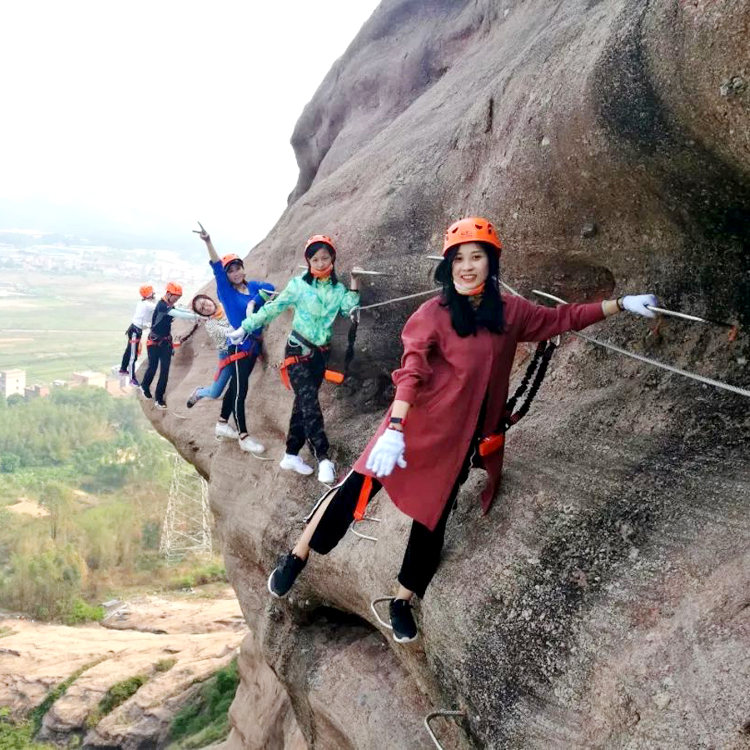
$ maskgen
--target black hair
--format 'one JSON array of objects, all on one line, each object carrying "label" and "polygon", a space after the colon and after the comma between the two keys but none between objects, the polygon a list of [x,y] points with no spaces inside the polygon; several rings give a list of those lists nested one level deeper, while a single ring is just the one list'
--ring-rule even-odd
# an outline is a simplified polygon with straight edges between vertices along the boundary
[{"label": "black hair", "polygon": [[442,298],[441,305],[448,308],[453,328],[460,337],[475,335],[479,327],[483,327],[494,333],[502,333],[504,328],[504,311],[499,286],[499,261],[497,249],[486,243],[480,243],[487,256],[489,265],[489,272],[486,280],[481,302],[475,310],[470,303],[468,297],[457,292],[453,283],[452,268],[459,246],[452,247],[437,267],[434,276],[436,282],[442,285]]},{"label": "black hair", "polygon": [[[315,278],[310,271],[310,266],[309,261],[319,250],[326,249],[331,255],[333,264],[335,265],[336,257],[336,253],[334,248],[326,242],[319,241],[310,245],[305,251],[305,258],[308,263],[308,271],[304,274],[303,279],[305,282],[312,285]],[[333,285],[337,284],[338,280],[335,269],[333,268],[330,275],[330,278]]]}]

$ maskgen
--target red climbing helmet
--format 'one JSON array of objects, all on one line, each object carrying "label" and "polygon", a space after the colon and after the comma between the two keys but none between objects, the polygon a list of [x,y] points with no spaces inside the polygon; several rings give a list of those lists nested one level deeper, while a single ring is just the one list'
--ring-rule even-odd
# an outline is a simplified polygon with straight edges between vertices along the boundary
[{"label": "red climbing helmet", "polygon": [[322,242],[328,244],[331,250],[335,254],[336,250],[332,240],[328,235],[317,234],[310,237],[307,241],[305,247],[305,253],[313,244]]},{"label": "red climbing helmet", "polygon": [[479,217],[467,217],[451,224],[445,234],[443,252],[443,257],[453,246],[468,242],[480,242],[487,243],[495,247],[500,255],[502,245],[498,237],[493,224],[486,219]]},{"label": "red climbing helmet", "polygon": [[139,288],[139,292],[142,298],[146,299],[152,296],[154,292],[153,286],[149,285],[144,285]]},{"label": "red climbing helmet", "polygon": [[166,293],[172,294],[178,296],[182,296],[183,292],[181,285],[174,282],[168,282],[166,286]]},{"label": "red climbing helmet", "polygon": [[225,269],[232,263],[236,262],[244,267],[244,264],[241,258],[235,254],[229,254],[222,257],[221,260],[222,268]]}]

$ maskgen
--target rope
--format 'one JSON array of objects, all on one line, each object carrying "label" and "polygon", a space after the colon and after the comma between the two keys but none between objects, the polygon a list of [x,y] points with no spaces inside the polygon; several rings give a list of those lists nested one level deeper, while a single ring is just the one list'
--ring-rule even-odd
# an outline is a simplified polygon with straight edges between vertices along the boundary
[{"label": "rope", "polygon": [[[626,350],[611,344],[606,343],[577,332],[570,332],[575,336],[591,343],[611,350],[622,355],[681,376],[694,380],[703,384],[725,390],[745,397],[750,398],[750,390],[729,384],[675,367]],[[395,298],[365,306],[357,306],[351,311],[352,319],[358,318],[359,312],[370,309],[437,293],[441,289],[437,288],[427,291]],[[500,281],[501,285],[513,295],[521,297],[520,293],[504,281]],[[555,298],[563,304],[567,304],[563,299]]]},{"label": "rope", "polygon": [[750,390],[745,389],[694,373],[689,372],[673,366],[626,350],[616,346],[577,332],[572,332],[574,336],[578,337],[591,343],[613,351],[622,355],[642,362],[678,375],[694,380],[703,384],[711,386],[731,392],[745,397],[750,398]]},{"label": "rope", "polygon": [[[574,336],[615,352],[630,358],[707,385],[728,391],[745,397],[750,398],[750,390],[745,389],[675,367],[621,348],[575,331],[570,331]],[[568,304],[563,299],[539,290],[531,290],[536,294],[550,298],[562,304]]]},{"label": "rope", "polygon": [[352,311],[352,315],[363,310],[368,310],[387,305],[436,293],[442,291],[440,287],[435,289],[404,296],[398,297],[365,306],[357,306]]}]

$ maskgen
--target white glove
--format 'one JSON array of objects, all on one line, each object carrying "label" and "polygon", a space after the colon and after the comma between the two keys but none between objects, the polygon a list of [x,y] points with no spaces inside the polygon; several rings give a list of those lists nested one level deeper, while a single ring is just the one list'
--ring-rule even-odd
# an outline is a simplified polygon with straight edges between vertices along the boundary
[{"label": "white glove", "polygon": [[655,295],[651,294],[644,294],[640,295],[631,295],[622,297],[622,305],[624,309],[635,314],[649,318],[656,318],[655,313],[647,308],[646,305],[654,306],[658,306],[658,301]]},{"label": "white glove", "polygon": [[247,332],[241,327],[237,328],[238,329],[231,330],[227,333],[227,337],[231,343],[231,344],[236,345],[242,342],[245,337],[247,336]]},{"label": "white glove", "polygon": [[407,464],[404,458],[405,445],[403,432],[393,429],[386,429],[376,442],[369,455],[366,464],[367,470],[372,471],[378,478],[390,476],[396,464],[402,468],[406,468]]}]

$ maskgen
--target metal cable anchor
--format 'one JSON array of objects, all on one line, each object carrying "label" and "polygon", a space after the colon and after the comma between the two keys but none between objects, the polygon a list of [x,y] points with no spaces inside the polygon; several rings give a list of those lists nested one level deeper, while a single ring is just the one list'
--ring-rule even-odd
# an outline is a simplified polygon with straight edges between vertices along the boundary
[{"label": "metal cable anchor", "polygon": [[429,713],[424,720],[424,725],[430,737],[438,750],[445,750],[437,738],[432,730],[430,723],[434,718],[441,717],[465,717],[465,713],[461,711],[447,710],[439,710]]}]

